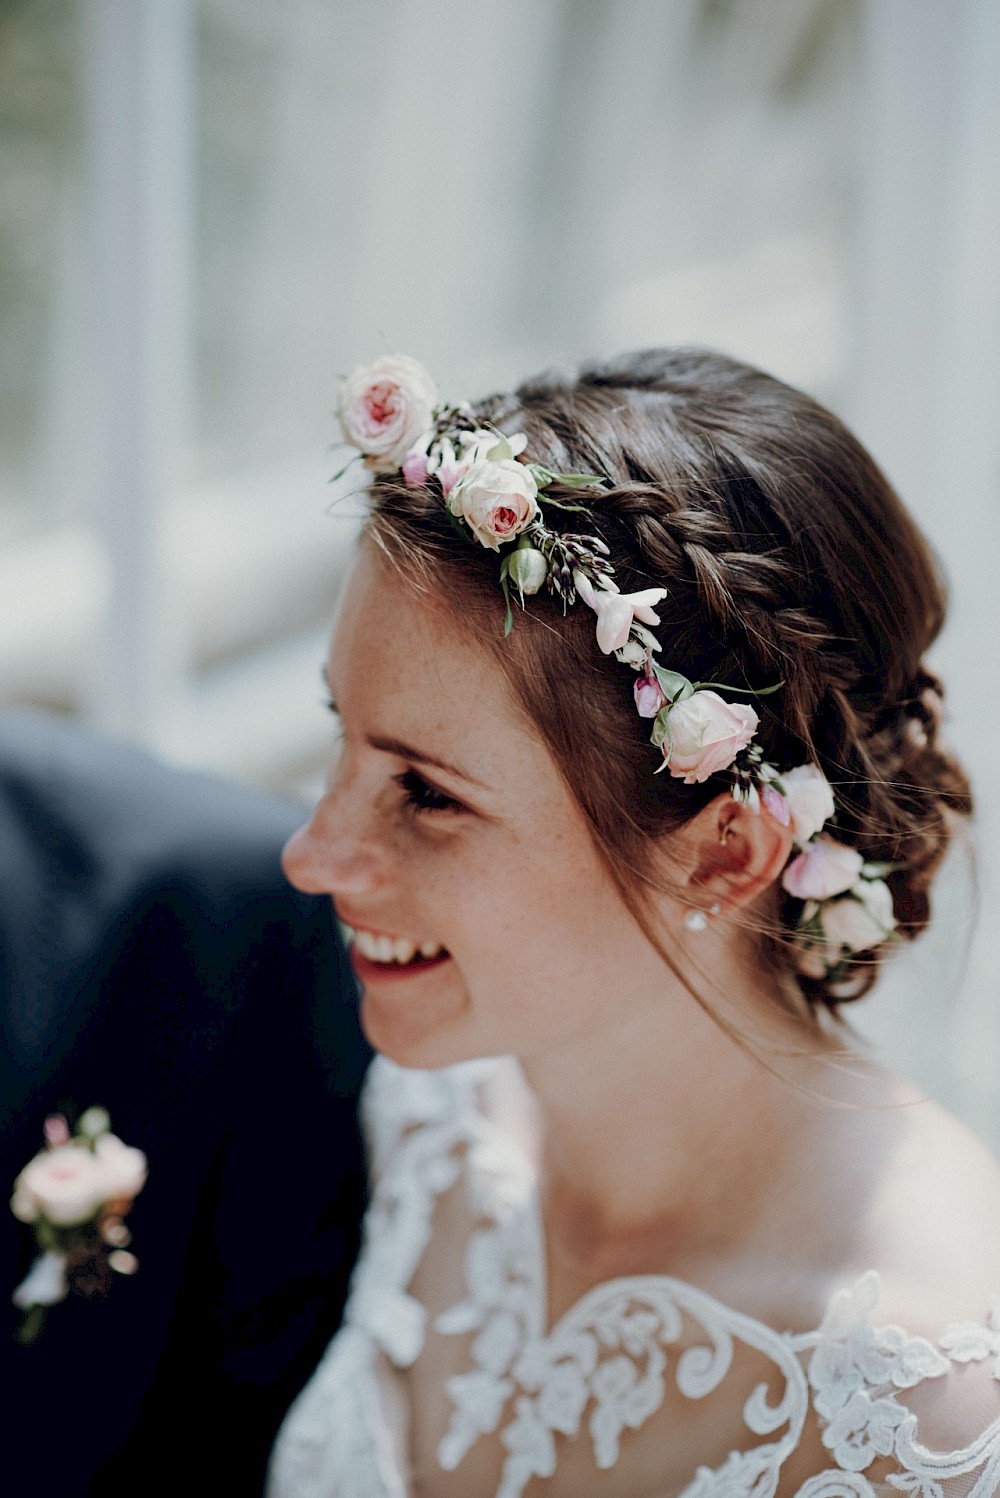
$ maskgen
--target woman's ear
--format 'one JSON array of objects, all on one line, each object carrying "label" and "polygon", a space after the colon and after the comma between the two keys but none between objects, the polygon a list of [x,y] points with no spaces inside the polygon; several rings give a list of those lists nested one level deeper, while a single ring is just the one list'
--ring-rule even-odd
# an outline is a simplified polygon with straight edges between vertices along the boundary
[{"label": "woman's ear", "polygon": [[764,808],[755,810],[723,793],[707,805],[686,825],[684,832],[689,851],[687,886],[693,904],[717,904],[731,910],[748,905],[779,877],[792,851],[792,833]]}]

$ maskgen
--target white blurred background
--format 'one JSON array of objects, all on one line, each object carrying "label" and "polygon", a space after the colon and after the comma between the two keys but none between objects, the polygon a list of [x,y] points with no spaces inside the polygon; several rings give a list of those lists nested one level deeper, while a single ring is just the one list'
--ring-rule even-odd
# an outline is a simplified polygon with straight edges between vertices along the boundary
[{"label": "white blurred background", "polygon": [[701,341],[746,358],[811,391],[846,416],[873,449],[936,544],[953,583],[953,617],[935,658],[948,683],[953,736],[978,789],[978,928],[968,858],[958,854],[944,870],[935,931],[900,962],[866,1007],[864,1024],[878,1044],[1000,1145],[1000,968],[992,936],[1000,911],[1000,701],[994,665],[1000,538],[1000,0],[0,0],[0,699],[71,713],[170,757],[294,793],[316,784],[329,738],[318,675],[329,614],[353,531],[350,505],[336,506],[333,406],[339,372],[395,348],[424,359],[446,393],[477,396],[559,360],[661,342]]}]

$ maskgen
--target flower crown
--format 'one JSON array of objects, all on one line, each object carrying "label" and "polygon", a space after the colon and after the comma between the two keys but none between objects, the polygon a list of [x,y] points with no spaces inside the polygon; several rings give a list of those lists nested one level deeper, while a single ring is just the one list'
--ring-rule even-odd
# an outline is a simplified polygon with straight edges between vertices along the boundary
[{"label": "flower crown", "polygon": [[[597,646],[637,672],[633,695],[639,716],[652,720],[651,741],[663,754],[658,769],[693,785],[728,769],[734,798],[757,812],[763,805],[793,835],[793,854],[781,877],[784,890],[803,902],[794,933],[800,973],[836,983],[849,977],[851,957],[891,939],[895,925],[891,893],[883,877],[893,866],[866,863],[861,854],[822,831],[835,812],[832,790],[818,765],[806,764],[784,771],[765,761],[755,737],[760,717],[748,704],[727,702],[718,694],[748,691],[718,683],[693,681],[655,659],[662,646],[650,630],[661,622],[654,606],[668,595],[662,586],[624,595],[616,584],[607,545],[594,534],[557,532],[546,523],[544,507],[589,514],[587,507],[549,494],[551,488],[601,491],[606,479],[587,473],[558,473],[522,459],[528,441],[524,434],[507,435],[479,423],[468,403],[444,404],[426,367],[407,355],[393,354],[356,368],[344,378],[337,410],[344,438],[373,474],[400,474],[410,488],[436,484],[459,533],[502,556],[499,579],[506,606],[505,635],[513,626],[512,588],[521,602],[545,588],[567,608],[580,600],[595,613]],[[781,683],[749,694],[761,697],[779,689]]]}]

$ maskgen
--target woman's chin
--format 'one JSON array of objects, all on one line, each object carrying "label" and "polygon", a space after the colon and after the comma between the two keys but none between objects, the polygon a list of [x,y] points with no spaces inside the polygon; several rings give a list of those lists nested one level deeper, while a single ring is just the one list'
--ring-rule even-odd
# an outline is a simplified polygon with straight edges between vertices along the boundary
[{"label": "woman's chin", "polygon": [[402,1066],[424,1069],[436,1069],[469,1058],[471,1054],[467,1024],[468,1002],[463,986],[458,982],[453,963],[449,960],[407,978],[391,972],[384,975],[357,971],[362,987],[360,1006],[361,1026],[368,1041],[376,1051]]}]

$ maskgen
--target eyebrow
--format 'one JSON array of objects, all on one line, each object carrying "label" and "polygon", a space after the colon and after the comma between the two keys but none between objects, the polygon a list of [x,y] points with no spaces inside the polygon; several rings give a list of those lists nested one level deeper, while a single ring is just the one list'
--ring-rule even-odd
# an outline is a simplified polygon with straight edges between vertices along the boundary
[{"label": "eyebrow", "polygon": [[391,737],[375,736],[368,735],[365,741],[373,748],[413,762],[417,764],[432,766],[481,789],[487,789],[483,784],[465,771],[439,758]]},{"label": "eyebrow", "polygon": [[[399,758],[407,759],[417,764],[430,766],[438,769],[480,789],[488,789],[485,785],[467,772],[462,770],[446,761],[394,738],[383,736],[366,736],[366,741],[371,747]],[[321,667],[321,678],[329,694],[329,707],[337,714],[338,710],[330,689],[327,669],[325,665]]]}]

